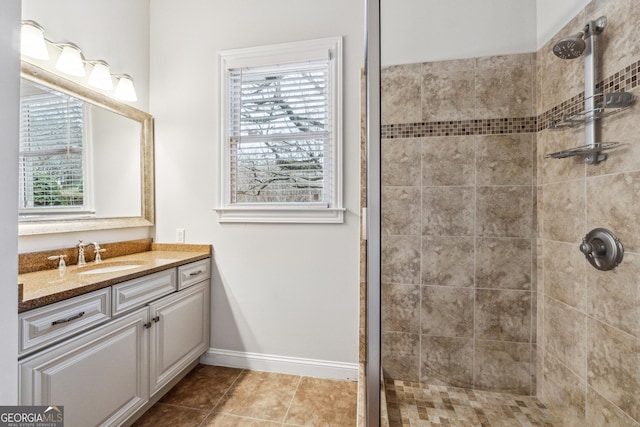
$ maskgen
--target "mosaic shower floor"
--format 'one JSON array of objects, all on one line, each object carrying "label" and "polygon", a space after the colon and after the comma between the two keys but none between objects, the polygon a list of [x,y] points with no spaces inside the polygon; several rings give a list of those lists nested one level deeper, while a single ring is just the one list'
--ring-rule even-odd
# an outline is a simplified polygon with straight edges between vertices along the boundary
[{"label": "mosaic shower floor", "polygon": [[531,426],[552,427],[556,425],[550,411],[535,397],[523,396],[443,386],[430,385],[425,387],[419,384],[397,380],[385,379],[385,386],[389,423],[390,427],[425,426],[462,426],[485,427],[506,427]]}]

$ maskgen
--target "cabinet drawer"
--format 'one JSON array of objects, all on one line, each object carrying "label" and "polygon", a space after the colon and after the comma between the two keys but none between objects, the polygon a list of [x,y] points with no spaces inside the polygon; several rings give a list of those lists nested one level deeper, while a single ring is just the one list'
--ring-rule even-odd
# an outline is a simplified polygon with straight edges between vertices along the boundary
[{"label": "cabinet drawer", "polygon": [[170,269],[112,286],[113,316],[116,316],[130,310],[150,302],[158,298],[176,291],[176,273],[175,269]]},{"label": "cabinet drawer", "polygon": [[57,342],[74,334],[92,327],[110,318],[110,288],[100,290],[19,314],[19,357],[36,350]]},{"label": "cabinet drawer", "polygon": [[178,274],[179,278],[178,289],[183,289],[207,279],[210,277],[210,259],[206,259],[178,267]]}]

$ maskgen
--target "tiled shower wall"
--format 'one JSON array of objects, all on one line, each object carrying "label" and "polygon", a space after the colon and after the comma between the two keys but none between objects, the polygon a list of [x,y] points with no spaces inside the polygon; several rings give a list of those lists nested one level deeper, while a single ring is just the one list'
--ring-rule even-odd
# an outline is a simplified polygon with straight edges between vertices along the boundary
[{"label": "tiled shower wall", "polygon": [[[544,154],[584,144],[584,129],[553,131],[543,129],[550,110],[584,91],[583,60],[562,61],[550,52],[554,41],[578,31],[590,20],[606,14],[608,23],[600,39],[601,91],[629,91],[640,97],[637,78],[640,73],[640,2],[636,0],[594,0],[537,53],[537,107],[539,116],[538,151],[538,302],[538,395],[552,410],[563,426],[640,426],[640,105],[601,120],[602,141],[627,144],[621,148],[610,152],[607,160],[597,165],[586,165],[576,158],[557,160],[544,158]],[[585,233],[596,227],[608,228],[619,237],[625,248],[624,258],[620,266],[610,272],[599,272],[588,264],[577,247]]]},{"label": "tiled shower wall", "polygon": [[[600,165],[585,165],[580,158],[546,159],[545,154],[585,144],[583,129],[546,130],[548,120],[582,102],[584,79],[583,60],[562,61],[550,53],[554,41],[581,30],[587,21],[606,15],[609,23],[599,42],[600,91],[629,91],[640,97],[637,78],[640,73],[640,3],[636,0],[594,0],[535,54],[396,66],[383,69],[383,367],[388,377],[426,383],[440,383],[536,394],[551,407],[563,426],[640,426],[640,219],[640,104],[602,120],[602,141],[623,143]],[[611,272],[598,272],[590,266],[577,248],[583,236],[594,227],[610,228],[626,246],[623,263]],[[538,369],[530,376],[531,365]]]},{"label": "tiled shower wall", "polygon": [[383,369],[386,377],[428,384],[442,384],[528,394],[534,392],[535,328],[535,289],[533,284],[535,237],[535,54],[524,54],[387,67],[382,70],[382,320]]}]

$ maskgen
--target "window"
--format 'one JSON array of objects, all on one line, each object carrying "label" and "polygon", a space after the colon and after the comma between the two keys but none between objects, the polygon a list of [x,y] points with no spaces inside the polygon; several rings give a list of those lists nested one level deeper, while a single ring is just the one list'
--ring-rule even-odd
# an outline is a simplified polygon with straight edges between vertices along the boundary
[{"label": "window", "polygon": [[341,177],[341,37],[319,40],[221,52],[223,149],[222,203],[218,210],[220,222],[342,222]]},{"label": "window", "polygon": [[62,93],[50,90],[38,85],[37,93],[21,95],[21,116],[19,144],[19,207],[22,215],[38,215],[52,213],[71,213],[86,212],[86,201],[84,172],[85,142],[84,118],[86,114],[82,101]]}]

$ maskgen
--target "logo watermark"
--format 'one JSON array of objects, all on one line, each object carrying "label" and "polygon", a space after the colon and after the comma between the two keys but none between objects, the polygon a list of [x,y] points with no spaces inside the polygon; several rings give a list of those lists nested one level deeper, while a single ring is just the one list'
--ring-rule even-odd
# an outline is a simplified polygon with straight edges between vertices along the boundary
[{"label": "logo watermark", "polygon": [[63,406],[0,406],[0,427],[64,427],[64,415]]}]

